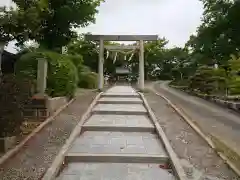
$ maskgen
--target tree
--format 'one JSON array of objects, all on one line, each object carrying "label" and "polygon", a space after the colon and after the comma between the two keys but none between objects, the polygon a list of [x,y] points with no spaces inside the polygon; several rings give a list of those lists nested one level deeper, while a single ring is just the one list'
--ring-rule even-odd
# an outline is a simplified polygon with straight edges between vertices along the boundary
[{"label": "tree", "polygon": [[7,37],[11,39],[15,39],[21,44],[27,40],[34,40],[39,43],[41,47],[48,49],[60,51],[62,46],[64,46],[68,44],[72,38],[76,37],[76,33],[74,30],[74,28],[84,27],[91,23],[95,22],[95,14],[98,12],[96,8],[100,5],[101,0],[57,0],[37,0],[39,1],[31,0],[14,0],[17,6],[17,9],[13,9],[7,10],[6,8],[2,9],[0,18],[1,24],[1,38]]},{"label": "tree", "polygon": [[214,63],[223,64],[227,63],[230,54],[234,54],[239,51],[240,45],[240,39],[238,33],[237,33],[240,29],[238,24],[238,20],[240,17],[239,13],[240,9],[240,1],[220,0],[216,1],[210,0],[202,0],[204,7],[203,21],[200,27],[198,28],[196,36],[191,36],[190,39],[186,45],[192,49],[193,55],[197,53],[202,54],[201,60],[204,59],[207,61],[205,64],[209,63],[212,64]]},{"label": "tree", "polygon": [[82,35],[77,38],[73,39],[72,40],[68,45],[68,53],[70,54],[77,55],[81,55],[83,60],[83,63],[84,65],[89,67],[92,71],[97,72],[98,70],[98,47],[96,42],[92,41],[87,41],[85,40],[83,35]]},{"label": "tree", "polygon": [[[161,69],[161,63],[163,59],[162,57],[165,46],[168,42],[165,38],[160,38],[156,41],[151,42],[145,42],[144,47],[144,59],[145,67],[144,65],[145,71],[145,79],[155,78],[157,71],[157,69]],[[129,63],[130,65],[131,63],[131,67],[134,74],[138,74],[139,68],[139,55],[137,51]],[[135,45],[137,44],[132,44]]]}]

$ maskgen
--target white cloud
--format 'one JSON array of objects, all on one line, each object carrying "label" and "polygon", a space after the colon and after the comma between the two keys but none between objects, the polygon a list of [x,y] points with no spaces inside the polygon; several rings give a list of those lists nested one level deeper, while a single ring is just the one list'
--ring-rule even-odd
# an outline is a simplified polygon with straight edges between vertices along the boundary
[{"label": "white cloud", "polygon": [[166,37],[170,41],[169,46],[183,46],[188,39],[190,35],[194,33],[199,25],[201,21],[200,21],[203,10],[203,6],[199,0],[147,0],[120,0],[122,1],[114,0],[108,0],[99,7],[100,12],[97,16],[96,23],[89,26],[87,28],[81,29],[77,32],[91,32],[94,34],[157,34],[162,37]]}]

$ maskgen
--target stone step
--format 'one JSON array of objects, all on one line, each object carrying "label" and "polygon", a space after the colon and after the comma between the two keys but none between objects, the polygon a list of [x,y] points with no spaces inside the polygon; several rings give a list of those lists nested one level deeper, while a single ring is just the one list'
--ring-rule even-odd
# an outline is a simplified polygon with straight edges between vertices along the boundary
[{"label": "stone step", "polygon": [[100,96],[105,97],[118,97],[122,98],[120,97],[124,98],[125,96],[125,98],[130,97],[140,97],[140,95],[139,94],[135,92],[131,93],[123,92],[122,93],[116,92],[106,92],[104,93]]},{"label": "stone step", "polygon": [[68,153],[66,157],[65,155],[65,160],[63,161],[67,164],[75,162],[94,162],[94,163],[98,162],[102,162],[107,163],[105,162],[112,163],[157,163],[161,164],[170,162],[169,161],[169,159],[167,156],[163,155],[158,155],[138,154],[98,154],[80,153]]},{"label": "stone step", "polygon": [[85,131],[74,141],[71,147],[67,153],[101,154],[132,154],[135,156],[143,154],[151,155],[155,155],[168,157],[168,156],[161,142],[157,135],[152,133],[146,132],[114,132],[108,131],[110,132],[96,131]]},{"label": "stone step", "polygon": [[154,126],[151,120],[145,115],[119,115],[109,114],[103,115],[95,114],[91,116],[90,116],[88,120],[86,121],[84,125],[96,125],[107,126],[126,127],[130,126],[133,127],[150,127],[154,128]]},{"label": "stone step", "polygon": [[138,98],[134,97],[135,98],[130,98],[122,97],[124,98],[114,97],[103,97],[99,99],[98,102],[98,103],[103,104],[142,104],[143,102],[140,98],[136,97]]},{"label": "stone step", "polygon": [[107,92],[120,93],[135,93],[136,91],[130,86],[115,86],[109,89],[108,90]]},{"label": "stone step", "polygon": [[117,126],[108,126],[110,125],[106,126],[92,125],[86,125],[82,126],[82,131],[104,131],[121,132],[151,132],[151,133],[155,132],[155,128],[149,127],[143,127],[129,126],[125,127],[121,126],[115,127]]},{"label": "stone step", "polygon": [[147,111],[145,107],[141,104],[98,104],[93,108],[92,113],[95,114],[108,114],[125,115],[146,115],[147,113]]},{"label": "stone step", "polygon": [[165,180],[173,180],[175,179],[173,175],[169,172],[166,170],[159,168],[159,164],[150,164],[144,163],[146,164],[132,163],[69,163],[65,169],[64,169],[63,173],[59,178],[58,176],[57,180],[131,180],[135,179],[140,180],[154,180],[158,179]]}]

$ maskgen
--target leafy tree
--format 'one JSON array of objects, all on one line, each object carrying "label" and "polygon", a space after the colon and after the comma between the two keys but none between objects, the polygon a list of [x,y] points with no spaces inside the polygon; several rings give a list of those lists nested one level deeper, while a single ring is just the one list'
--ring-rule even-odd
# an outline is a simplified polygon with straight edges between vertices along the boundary
[{"label": "leafy tree", "polygon": [[2,8],[0,19],[1,25],[1,39],[15,39],[21,44],[27,40],[34,40],[39,43],[41,47],[48,49],[60,51],[62,46],[66,45],[74,37],[76,37],[76,33],[74,30],[74,28],[84,27],[91,23],[95,21],[95,14],[98,12],[96,8],[100,5],[101,0],[57,0],[59,1],[51,0],[14,0],[18,8],[7,10],[6,8]]},{"label": "leafy tree", "polygon": [[240,39],[238,33],[239,29],[238,20],[240,18],[239,14],[240,6],[240,1],[232,1],[220,0],[216,1],[208,0],[202,0],[204,7],[203,21],[202,25],[198,28],[196,36],[191,36],[190,39],[186,45],[193,50],[193,54],[199,53],[203,54],[202,55],[201,59],[205,59],[207,62],[212,63],[224,64],[227,63],[230,54],[235,53],[239,50],[240,43]]},{"label": "leafy tree", "polygon": [[68,47],[68,53],[70,54],[77,55],[81,55],[83,60],[83,64],[86,66],[90,67],[92,71],[97,72],[98,70],[98,52],[97,43],[93,41],[86,41],[83,36],[79,36],[81,37],[74,39],[69,43],[67,47]]}]

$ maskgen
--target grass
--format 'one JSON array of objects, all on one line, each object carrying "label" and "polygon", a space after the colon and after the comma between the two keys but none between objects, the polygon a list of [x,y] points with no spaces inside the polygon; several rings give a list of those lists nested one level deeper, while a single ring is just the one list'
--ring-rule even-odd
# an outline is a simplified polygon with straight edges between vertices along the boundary
[{"label": "grass", "polygon": [[23,135],[28,135],[29,134],[42,123],[40,122],[32,122],[27,121],[23,122],[23,123],[20,128],[22,132]]},{"label": "grass", "polygon": [[226,144],[216,137],[215,136],[211,136],[211,139],[216,147],[216,150],[219,152],[223,153],[229,160],[230,161],[234,164],[239,171],[240,171],[240,154],[236,152],[232,149],[227,146]]}]

